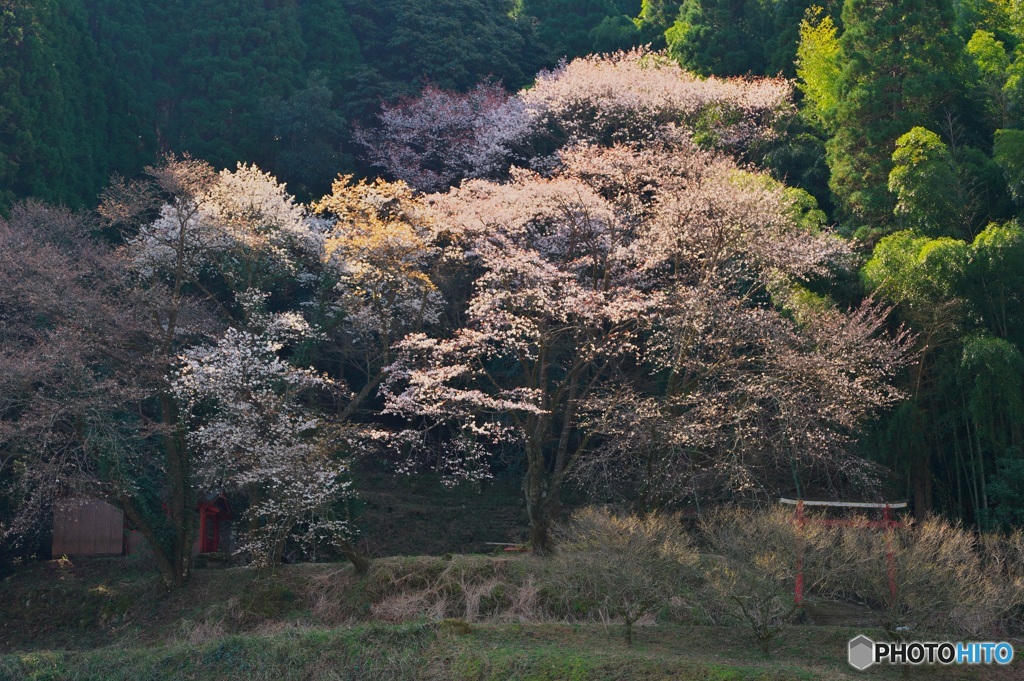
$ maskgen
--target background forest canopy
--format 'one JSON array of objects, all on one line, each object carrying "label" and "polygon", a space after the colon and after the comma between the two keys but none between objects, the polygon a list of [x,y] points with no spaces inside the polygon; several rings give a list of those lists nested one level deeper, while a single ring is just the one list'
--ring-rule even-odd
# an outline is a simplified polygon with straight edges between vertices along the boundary
[{"label": "background forest canopy", "polygon": [[115,502],[147,538],[169,583],[189,574],[196,498],[224,488],[244,496],[245,552],[257,562],[279,561],[284,551],[339,551],[356,562],[349,468],[358,456],[384,456],[401,472],[432,470],[451,483],[482,481],[499,469],[521,474],[534,549],[545,551],[567,486],[578,486],[591,502],[621,502],[643,511],[790,495],[911,498],[916,515],[939,512],[986,529],[1024,524],[1024,5],[1018,0],[643,0],[433,0],[127,3],[116,0],[0,0],[0,357],[0,533],[28,538],[42,526],[55,498],[81,492]]}]

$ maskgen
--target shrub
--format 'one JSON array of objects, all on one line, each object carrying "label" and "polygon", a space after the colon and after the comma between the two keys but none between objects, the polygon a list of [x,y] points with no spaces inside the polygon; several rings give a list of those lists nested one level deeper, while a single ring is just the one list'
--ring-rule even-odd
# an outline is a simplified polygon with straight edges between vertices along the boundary
[{"label": "shrub", "polygon": [[560,592],[570,614],[587,614],[595,610],[605,621],[614,618],[623,621],[626,643],[632,643],[634,624],[640,619],[669,604],[673,597],[682,594],[693,577],[698,556],[676,516],[655,514],[644,516],[616,516],[605,510],[586,508],[574,514],[570,523],[556,532],[559,542],[548,577],[556,591]]},{"label": "shrub", "polygon": [[[976,635],[992,629],[1008,606],[1002,599],[1020,599],[997,574],[989,574],[983,562],[978,539],[959,525],[935,517],[914,525],[882,531],[873,531],[857,526],[843,528],[827,590],[838,596],[868,605],[877,616],[879,625],[894,639],[906,638],[911,631],[916,637],[919,631],[952,634]],[[990,541],[989,561],[1003,561],[1012,547],[998,547]],[[891,586],[887,555],[891,550],[893,571]]]},{"label": "shrub", "polygon": [[1003,631],[1024,632],[1024,530],[1017,530],[1008,535],[994,533],[983,535],[980,540],[982,568],[987,579],[991,580],[997,593],[995,601],[997,605],[995,616],[997,624]]},{"label": "shrub", "polygon": [[750,629],[763,653],[769,656],[772,641],[800,612],[794,595],[798,558],[801,558],[806,598],[824,581],[828,573],[829,557],[835,546],[835,530],[810,522],[800,526],[795,522],[791,511],[779,508],[764,513],[731,508],[714,513],[700,522],[701,535],[714,555],[706,556],[702,562],[702,572],[707,590],[715,599],[705,606],[712,619],[735,622]]}]

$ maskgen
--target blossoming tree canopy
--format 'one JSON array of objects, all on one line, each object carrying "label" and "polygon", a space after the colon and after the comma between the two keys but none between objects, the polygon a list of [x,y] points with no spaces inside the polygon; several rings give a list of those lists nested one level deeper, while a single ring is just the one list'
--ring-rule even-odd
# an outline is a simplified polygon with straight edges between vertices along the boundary
[{"label": "blossoming tree canopy", "polygon": [[250,324],[247,330],[228,329],[215,345],[194,347],[185,352],[173,377],[172,390],[183,409],[183,419],[190,425],[187,440],[195,455],[195,473],[198,487],[204,491],[247,490],[250,496],[246,514],[250,529],[239,549],[252,555],[256,564],[269,564],[282,549],[286,538],[292,534],[315,555],[318,543],[344,542],[350,530],[346,521],[338,518],[335,506],[351,494],[346,461],[331,455],[341,439],[329,418],[317,412],[303,396],[312,391],[337,391],[336,382],[311,370],[294,367],[279,356],[283,346],[301,341],[313,333],[307,323],[295,313],[268,314],[262,310],[264,295],[248,292],[242,296]]},{"label": "blossoming tree canopy", "polygon": [[143,417],[141,404],[148,398],[145,383],[155,367],[147,347],[147,330],[130,273],[110,247],[92,241],[88,224],[70,210],[29,202],[15,206],[8,217],[0,217],[0,467],[3,491],[19,497],[18,512],[0,521],[0,541],[12,547],[51,517],[53,500],[69,493],[112,497],[128,492],[139,482],[139,447],[153,425]]},{"label": "blossoming tree canopy", "polygon": [[[639,419],[648,412],[677,428],[675,445],[705,457],[674,459],[672,474],[689,484],[698,470],[718,468],[717,483],[739,490],[777,470],[788,454],[812,440],[829,441],[827,433],[854,427],[859,418],[896,398],[885,382],[904,354],[900,343],[874,339],[883,326],[885,313],[871,307],[849,315],[823,308],[798,325],[782,314],[786,292],[847,263],[847,250],[826,230],[810,230],[795,219],[790,195],[771,179],[740,169],[727,156],[698,150],[685,138],[655,144],[606,148],[580,145],[563,151],[550,175],[514,169],[508,182],[470,181],[430,200],[440,219],[465,238],[467,262],[478,269],[463,325],[446,338],[411,335],[396,345],[399,353],[384,387],[387,411],[416,419],[425,428],[404,434],[404,442],[453,479],[486,475],[485,450],[499,442],[522,451],[528,465],[525,488],[535,549],[547,549],[547,526],[564,479],[601,454],[624,458],[614,443],[621,435],[601,424],[614,410],[609,396],[635,395],[627,400]],[[850,465],[839,444],[812,448],[805,454],[826,470]],[[741,461],[721,457],[721,453],[743,451]],[[650,397],[657,402],[654,410],[638,408]],[[795,433],[809,435],[797,444]]]},{"label": "blossoming tree canopy", "polygon": [[331,193],[313,206],[323,224],[324,244],[319,295],[315,312],[319,326],[327,335],[326,351],[337,358],[357,393],[342,411],[343,418],[351,415],[374,395],[383,377],[383,367],[391,362],[393,345],[405,335],[444,325],[453,281],[461,281],[461,251],[452,247],[455,236],[443,223],[439,223],[425,200],[402,182],[353,180],[349,175],[336,180]]},{"label": "blossoming tree canopy", "polygon": [[558,148],[581,143],[608,145],[617,142],[644,144],[659,141],[675,127],[707,147],[737,152],[772,134],[775,121],[792,111],[790,83],[783,79],[700,78],[659,53],[637,48],[627,52],[581,57],[539,74],[534,85],[511,96],[495,84],[483,84],[463,95],[428,86],[420,96],[383,106],[375,129],[361,129],[356,136],[373,164],[422,191],[442,191],[466,178],[504,178],[511,164],[544,168]]},{"label": "blossoming tree canopy", "polygon": [[722,146],[735,147],[752,141],[757,135],[766,134],[777,116],[791,109],[792,86],[784,79],[702,78],[683,69],[674,61],[661,54],[640,49],[582,57],[540,74],[535,85],[519,94],[534,128],[553,127],[564,134],[568,141],[600,143],[655,141],[659,136],[659,129],[667,125],[681,126],[690,132],[712,133]]},{"label": "blossoming tree canopy", "polygon": [[[321,246],[320,237],[305,211],[276,179],[253,166],[240,163],[235,171],[224,170],[215,174],[207,169],[200,181],[191,186],[179,186],[168,202],[159,207],[159,218],[142,227],[128,243],[132,261],[140,273],[149,277],[183,275],[197,282],[205,276],[218,276],[234,291],[268,287],[272,281],[299,274],[305,261],[316,256]],[[198,161],[167,163],[162,172],[184,174],[186,164],[204,165]]]},{"label": "blossoming tree canopy", "polygon": [[512,97],[498,84],[483,82],[464,94],[449,92],[429,84],[417,97],[402,99],[392,105],[384,105],[378,119],[379,128],[357,128],[354,139],[366,149],[367,158],[375,165],[388,170],[396,178],[424,191],[443,191],[461,178],[487,176],[500,171],[513,142],[527,134],[529,122],[523,111],[523,104],[517,97]]},{"label": "blossoming tree canopy", "polygon": [[403,182],[389,183],[382,180],[354,182],[349,175],[335,181],[332,193],[315,204],[315,210],[328,219],[323,257],[329,274],[333,279],[335,299],[344,311],[351,335],[375,335],[387,346],[403,331],[438,322],[442,299],[433,271],[442,255],[438,242],[442,228],[435,223],[427,206]]}]

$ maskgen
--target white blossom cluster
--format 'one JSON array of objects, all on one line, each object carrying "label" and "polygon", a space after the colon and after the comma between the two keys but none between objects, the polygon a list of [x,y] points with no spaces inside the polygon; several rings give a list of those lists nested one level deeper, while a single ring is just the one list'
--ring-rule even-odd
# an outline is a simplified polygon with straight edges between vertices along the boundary
[{"label": "white blossom cluster", "polygon": [[571,142],[601,143],[654,141],[659,135],[659,129],[666,125],[680,125],[691,131],[698,127],[713,129],[723,147],[734,148],[768,132],[771,124],[779,114],[791,109],[792,84],[784,79],[701,78],[681,68],[678,63],[662,54],[640,48],[608,55],[590,55],[559,65],[556,69],[539,74],[535,85],[519,94],[526,116],[533,120],[533,128],[553,127],[563,132]]},{"label": "white blossom cluster", "polygon": [[274,177],[253,166],[240,163],[235,171],[223,170],[194,194],[177,196],[162,206],[157,219],[141,228],[138,234],[129,240],[128,251],[134,267],[145,277],[163,276],[176,277],[183,274],[195,280],[208,273],[218,275],[237,291],[259,286],[278,277],[300,275],[304,259],[316,255],[322,247],[322,235],[309,220],[305,210]]},{"label": "white blossom cluster", "polygon": [[283,349],[312,333],[300,316],[293,314],[268,314],[257,311],[262,295],[245,295],[250,319],[259,330],[228,329],[215,345],[195,347],[182,354],[171,385],[189,427],[187,438],[195,457],[195,474],[202,490],[241,490],[248,494],[250,502],[245,515],[248,531],[239,550],[251,556],[257,565],[271,562],[287,537],[293,536],[315,551],[316,545],[343,538],[351,531],[346,521],[338,518],[336,506],[351,494],[346,462],[333,455],[332,425],[303,399],[311,392],[335,390],[335,382],[313,371],[294,367],[280,356]]}]

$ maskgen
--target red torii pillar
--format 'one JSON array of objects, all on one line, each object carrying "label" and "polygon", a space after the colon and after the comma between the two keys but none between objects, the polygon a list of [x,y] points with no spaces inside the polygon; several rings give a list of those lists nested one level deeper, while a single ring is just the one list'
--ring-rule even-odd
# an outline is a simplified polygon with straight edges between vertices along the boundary
[{"label": "red torii pillar", "polygon": [[[858,508],[883,508],[883,521],[869,521],[866,527],[886,530],[886,541],[887,577],[891,597],[895,599],[897,590],[895,564],[891,530],[904,524],[894,519],[893,509],[906,507],[908,502],[887,502],[875,503],[867,502],[819,501],[795,500],[780,497],[780,503],[795,505],[795,518],[798,528],[803,528],[807,521],[804,511],[804,505],[816,506]],[[797,606],[801,606],[804,596],[803,555],[804,548],[802,538],[798,539],[795,587],[795,601]],[[854,526],[858,523],[851,521],[822,520],[828,525]]]}]

